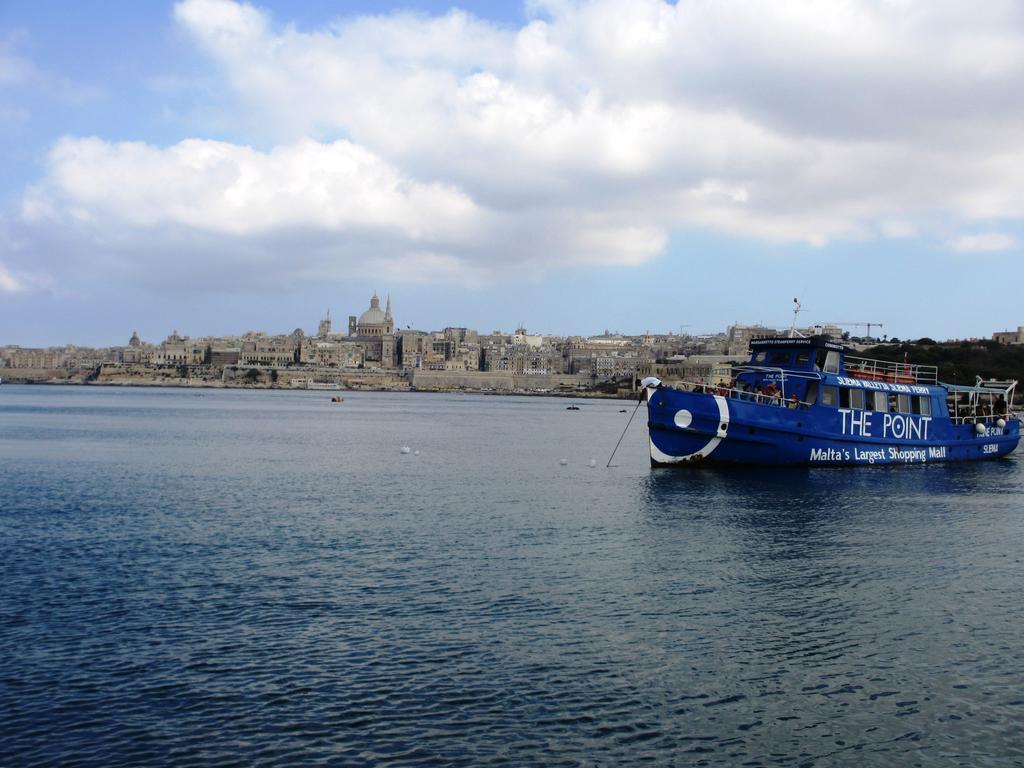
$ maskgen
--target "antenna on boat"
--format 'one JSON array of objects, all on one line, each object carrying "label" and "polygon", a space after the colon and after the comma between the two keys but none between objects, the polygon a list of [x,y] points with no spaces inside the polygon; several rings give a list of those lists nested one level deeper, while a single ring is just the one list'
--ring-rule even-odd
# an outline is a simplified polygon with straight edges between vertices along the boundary
[{"label": "antenna on boat", "polygon": [[793,301],[794,306],[793,310],[793,321],[789,333],[789,338],[803,337],[803,335],[795,331],[799,313],[806,310],[802,309],[801,304],[798,298],[794,298]]}]

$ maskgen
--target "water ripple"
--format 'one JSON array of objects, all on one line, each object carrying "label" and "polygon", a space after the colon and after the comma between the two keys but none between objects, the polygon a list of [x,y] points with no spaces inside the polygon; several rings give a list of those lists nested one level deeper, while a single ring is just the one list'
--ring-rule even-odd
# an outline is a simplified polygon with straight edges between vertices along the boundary
[{"label": "water ripple", "polygon": [[[312,393],[212,393],[196,402],[177,392],[4,387],[0,404],[0,766],[483,765],[1023,765],[1019,597],[1024,587],[1021,504],[1024,476],[1019,458],[984,465],[840,471],[650,472],[641,433],[627,435],[613,472],[586,467],[592,446],[613,445],[624,425],[615,402],[593,404],[567,420],[562,400],[353,394],[340,412]],[[398,455],[401,444],[417,445],[420,457]]]}]

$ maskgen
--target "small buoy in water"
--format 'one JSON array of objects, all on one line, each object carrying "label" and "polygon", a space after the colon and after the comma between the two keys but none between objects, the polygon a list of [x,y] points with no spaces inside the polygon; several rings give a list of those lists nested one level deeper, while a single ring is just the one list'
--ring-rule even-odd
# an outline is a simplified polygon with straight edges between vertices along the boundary
[{"label": "small buoy in water", "polygon": [[407,446],[402,446],[400,449],[400,453],[405,454],[409,454],[411,449]]},{"label": "small buoy in water", "polygon": [[420,455],[420,451],[418,450],[416,450],[413,452],[415,456],[419,456]]},{"label": "small buoy in water", "polygon": [[560,465],[565,466],[568,464],[568,460],[566,458],[562,458],[558,461]]},{"label": "small buoy in water", "polygon": [[996,425],[999,429],[1003,429],[1006,425],[1006,421],[1001,418],[996,421]]},{"label": "small buoy in water", "polygon": [[594,468],[598,465],[597,464],[596,460],[592,458],[588,463],[589,468]]},{"label": "small buoy in water", "polygon": [[981,435],[985,433],[986,429],[985,425],[982,423],[977,423],[975,429],[977,434]]}]

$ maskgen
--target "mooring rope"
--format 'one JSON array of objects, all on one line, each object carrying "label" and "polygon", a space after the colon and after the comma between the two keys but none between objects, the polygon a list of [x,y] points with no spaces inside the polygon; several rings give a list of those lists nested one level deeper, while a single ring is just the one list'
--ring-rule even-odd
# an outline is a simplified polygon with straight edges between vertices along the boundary
[{"label": "mooring rope", "polygon": [[615,446],[609,459],[606,465],[606,469],[611,466],[611,462],[629,427],[638,409],[644,402],[645,397],[642,397],[638,402],[636,407],[631,415],[623,432]]}]

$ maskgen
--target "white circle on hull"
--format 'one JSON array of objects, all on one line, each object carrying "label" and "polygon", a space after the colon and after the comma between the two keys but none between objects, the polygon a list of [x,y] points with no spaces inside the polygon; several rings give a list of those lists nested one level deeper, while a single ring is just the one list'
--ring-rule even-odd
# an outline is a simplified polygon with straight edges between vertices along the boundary
[{"label": "white circle on hull", "polygon": [[[728,402],[725,397],[715,395],[714,400],[718,408],[720,421],[716,436],[710,439],[708,443],[698,451],[684,455],[670,455],[665,453],[655,445],[653,438],[649,438],[651,459],[660,464],[676,464],[699,457],[708,457],[727,435],[727,431],[730,420]],[[685,413],[687,425],[692,419],[692,415],[687,409],[682,409],[676,413],[673,419],[676,424],[681,426],[680,421]]]},{"label": "white circle on hull", "polygon": [[686,429],[692,422],[692,413],[685,409],[681,409],[674,415],[674,422],[678,427]]}]

